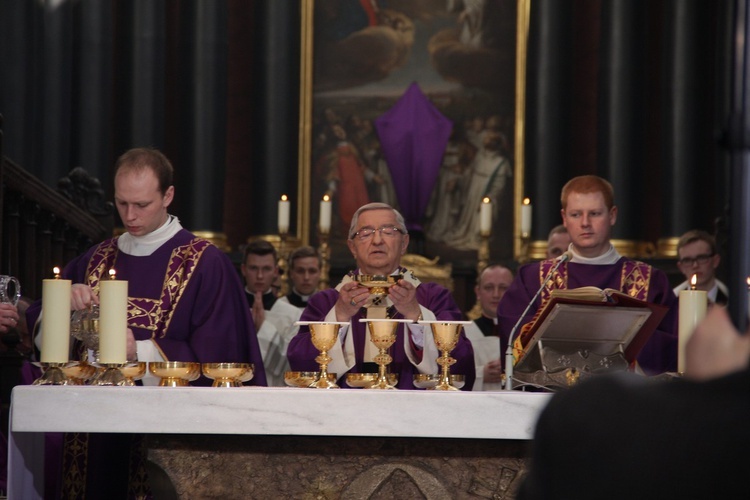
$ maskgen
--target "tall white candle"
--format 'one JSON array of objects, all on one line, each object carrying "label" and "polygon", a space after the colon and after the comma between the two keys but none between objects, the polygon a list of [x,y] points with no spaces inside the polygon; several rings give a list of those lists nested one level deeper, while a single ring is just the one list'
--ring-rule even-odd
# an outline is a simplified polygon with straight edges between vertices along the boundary
[{"label": "tall white candle", "polygon": [[283,195],[278,203],[278,229],[279,233],[284,234],[289,231],[290,219],[290,203],[286,195]]},{"label": "tall white candle", "polygon": [[480,206],[480,234],[484,236],[488,236],[491,231],[492,219],[492,205],[491,201],[489,197],[484,197]]},{"label": "tall white candle", "polygon": [[67,363],[70,359],[69,347],[70,343],[71,280],[59,279],[59,267],[53,270],[57,278],[43,280],[42,300],[43,308],[43,315],[41,329],[42,333],[41,358],[41,363]]},{"label": "tall white candle", "polygon": [[100,281],[100,337],[99,342],[101,363],[127,363],[127,356],[126,351],[128,282],[123,280],[116,280],[112,270],[110,270],[110,279]]},{"label": "tall white candle", "polygon": [[331,203],[329,195],[325,194],[320,204],[320,216],[319,228],[321,233],[326,234],[330,233],[331,224],[332,210]]},{"label": "tall white candle", "polygon": [[532,206],[529,198],[524,198],[523,202],[521,206],[521,232],[523,235],[527,235],[531,233],[532,217]]},{"label": "tall white candle", "polygon": [[693,275],[692,282],[692,286],[690,290],[682,290],[679,294],[678,340],[678,373],[685,373],[686,348],[687,344],[697,325],[706,315],[708,302],[707,292],[694,289],[697,276]]}]

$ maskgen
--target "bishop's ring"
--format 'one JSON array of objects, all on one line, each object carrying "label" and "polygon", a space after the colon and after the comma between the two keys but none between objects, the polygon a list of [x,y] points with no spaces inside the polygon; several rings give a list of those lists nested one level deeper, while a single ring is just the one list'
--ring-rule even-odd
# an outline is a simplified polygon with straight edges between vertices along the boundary
[{"label": "bishop's ring", "polygon": [[350,304],[350,305],[355,306],[357,305],[357,302],[353,299],[351,299]]}]

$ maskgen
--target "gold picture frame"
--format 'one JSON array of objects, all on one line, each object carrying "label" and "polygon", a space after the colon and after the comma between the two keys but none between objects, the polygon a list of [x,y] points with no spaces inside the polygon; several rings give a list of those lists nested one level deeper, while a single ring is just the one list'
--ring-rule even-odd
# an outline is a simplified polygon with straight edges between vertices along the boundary
[{"label": "gold picture frame", "polygon": [[[330,1],[332,0],[301,0],[301,20],[300,105],[298,174],[297,235],[302,244],[317,244],[317,228],[313,227],[318,211],[319,198],[315,195],[313,184],[315,175],[313,162],[314,122],[316,114],[315,103],[316,94],[314,82],[316,50],[315,15],[317,3]],[[515,0],[515,55],[514,68],[515,78],[512,86],[514,109],[512,117],[513,128],[512,133],[512,183],[509,183],[507,193],[512,192],[511,217],[512,235],[504,234],[505,242],[510,237],[512,244],[512,257],[517,260],[522,260],[522,244],[520,234],[521,215],[520,208],[524,195],[524,158],[525,90],[526,58],[531,0]],[[408,1],[401,1],[396,6],[401,7]]]}]

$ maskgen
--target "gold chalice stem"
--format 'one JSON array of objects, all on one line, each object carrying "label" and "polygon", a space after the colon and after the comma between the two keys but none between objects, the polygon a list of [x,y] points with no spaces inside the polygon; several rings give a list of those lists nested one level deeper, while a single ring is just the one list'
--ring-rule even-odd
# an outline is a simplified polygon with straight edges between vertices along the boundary
[{"label": "gold chalice stem", "polygon": [[330,382],[327,368],[332,358],[327,354],[327,350],[323,350],[316,358],[316,362],[320,364],[320,372],[318,378],[309,386],[312,388],[319,388],[323,389],[336,388],[340,387],[334,382]]},{"label": "gold chalice stem", "polygon": [[443,350],[441,355],[436,362],[441,366],[441,376],[438,385],[433,389],[438,390],[459,390],[451,384],[449,367],[457,361],[449,355],[449,351]]},{"label": "gold chalice stem", "polygon": [[378,380],[368,389],[396,389],[395,386],[389,383],[387,375],[387,367],[394,359],[388,354],[388,350],[395,342],[398,322],[392,321],[369,321],[368,325],[370,332],[370,339],[379,350],[379,354],[374,357],[374,361],[378,364]]}]

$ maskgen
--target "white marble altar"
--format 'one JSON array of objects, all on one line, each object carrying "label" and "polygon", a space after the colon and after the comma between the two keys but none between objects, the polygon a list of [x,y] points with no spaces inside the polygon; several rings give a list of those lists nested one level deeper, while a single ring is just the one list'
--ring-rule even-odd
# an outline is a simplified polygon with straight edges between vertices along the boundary
[{"label": "white marble altar", "polygon": [[330,436],[420,437],[480,439],[531,439],[537,416],[550,397],[547,393],[508,392],[324,390],[286,388],[133,387],[67,386],[18,386],[12,392],[9,458],[9,492],[20,498],[37,498],[32,492],[38,490],[44,450],[39,442],[44,432],[215,434]]}]

